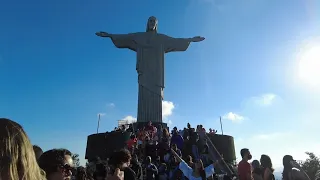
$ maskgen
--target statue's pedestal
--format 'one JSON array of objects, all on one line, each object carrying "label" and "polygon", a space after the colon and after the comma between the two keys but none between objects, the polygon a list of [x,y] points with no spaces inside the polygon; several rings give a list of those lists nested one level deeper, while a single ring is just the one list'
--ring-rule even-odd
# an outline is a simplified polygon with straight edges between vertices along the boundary
[{"label": "statue's pedestal", "polygon": [[90,162],[97,157],[100,157],[101,160],[105,160],[110,157],[110,156],[114,151],[119,150],[125,147],[126,143],[129,139],[131,134],[131,132],[122,132],[121,131],[117,132],[101,133],[89,135],[87,139],[87,143],[85,159],[86,159]]},{"label": "statue's pedestal", "polygon": [[216,135],[207,134],[208,137],[214,145],[218,152],[223,155],[225,162],[232,164],[236,161],[236,156],[234,143],[234,139],[232,136],[226,135],[214,134]]}]

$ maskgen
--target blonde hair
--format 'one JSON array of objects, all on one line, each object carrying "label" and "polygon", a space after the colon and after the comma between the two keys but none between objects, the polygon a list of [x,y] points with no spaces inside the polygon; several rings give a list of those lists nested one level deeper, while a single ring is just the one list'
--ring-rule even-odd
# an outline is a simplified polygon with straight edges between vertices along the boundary
[{"label": "blonde hair", "polygon": [[34,151],[33,152],[33,147],[27,135],[21,126],[17,123],[8,119],[0,118],[0,176],[0,180],[45,180],[45,174],[43,170],[41,170],[37,163]]}]

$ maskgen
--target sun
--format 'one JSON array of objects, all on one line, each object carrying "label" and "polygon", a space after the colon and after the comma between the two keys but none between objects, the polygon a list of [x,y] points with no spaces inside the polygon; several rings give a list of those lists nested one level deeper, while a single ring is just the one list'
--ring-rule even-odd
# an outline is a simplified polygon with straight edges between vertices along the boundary
[{"label": "sun", "polygon": [[304,82],[312,86],[315,86],[320,87],[320,45],[318,46],[314,46],[307,49],[303,52],[302,53],[299,59],[299,67],[298,65],[299,71],[299,78]]}]

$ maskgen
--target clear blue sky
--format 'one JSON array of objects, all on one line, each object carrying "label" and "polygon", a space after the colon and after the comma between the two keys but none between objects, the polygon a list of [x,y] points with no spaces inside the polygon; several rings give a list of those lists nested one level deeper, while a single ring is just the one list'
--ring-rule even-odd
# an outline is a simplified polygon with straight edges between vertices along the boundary
[{"label": "clear blue sky", "polygon": [[[110,40],[99,38],[93,34],[97,31],[105,31],[111,33],[124,33],[144,31],[148,17],[152,15],[159,19],[159,32],[176,37],[191,37],[199,35],[206,37],[206,41],[192,44],[186,52],[166,54],[166,79],[165,100],[173,103],[172,114],[166,118],[175,126],[181,127],[189,121],[193,125],[200,124],[219,129],[218,117],[223,115],[224,133],[234,135],[238,152],[243,147],[251,148],[254,158],[259,158],[262,153],[269,154],[276,165],[281,164],[282,156],[288,153],[303,159],[303,152],[307,150],[320,154],[318,137],[320,96],[316,86],[312,86],[298,76],[299,59],[297,54],[307,43],[320,48],[319,35],[319,15],[320,4],[314,0],[246,0],[242,1],[226,0],[218,0],[134,1],[106,1],[64,0],[48,1],[33,0],[27,1],[18,0],[2,2],[0,8],[0,116],[11,118],[24,126],[33,143],[39,145],[46,150],[56,147],[64,147],[84,157],[87,135],[96,132],[97,114],[103,113],[100,131],[112,130],[116,125],[118,120],[128,116],[136,116],[137,102],[137,76],[135,70],[135,54],[128,50],[116,49]],[[319,77],[319,73],[312,75]]]}]

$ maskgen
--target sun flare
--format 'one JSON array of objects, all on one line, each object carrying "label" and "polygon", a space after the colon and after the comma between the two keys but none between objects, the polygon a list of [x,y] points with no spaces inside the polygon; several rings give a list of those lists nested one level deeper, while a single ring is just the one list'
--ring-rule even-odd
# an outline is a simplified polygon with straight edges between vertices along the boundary
[{"label": "sun flare", "polygon": [[304,82],[310,85],[320,87],[320,44],[319,46],[315,46],[307,49],[306,51],[302,52],[302,53],[299,59],[299,78]]}]

